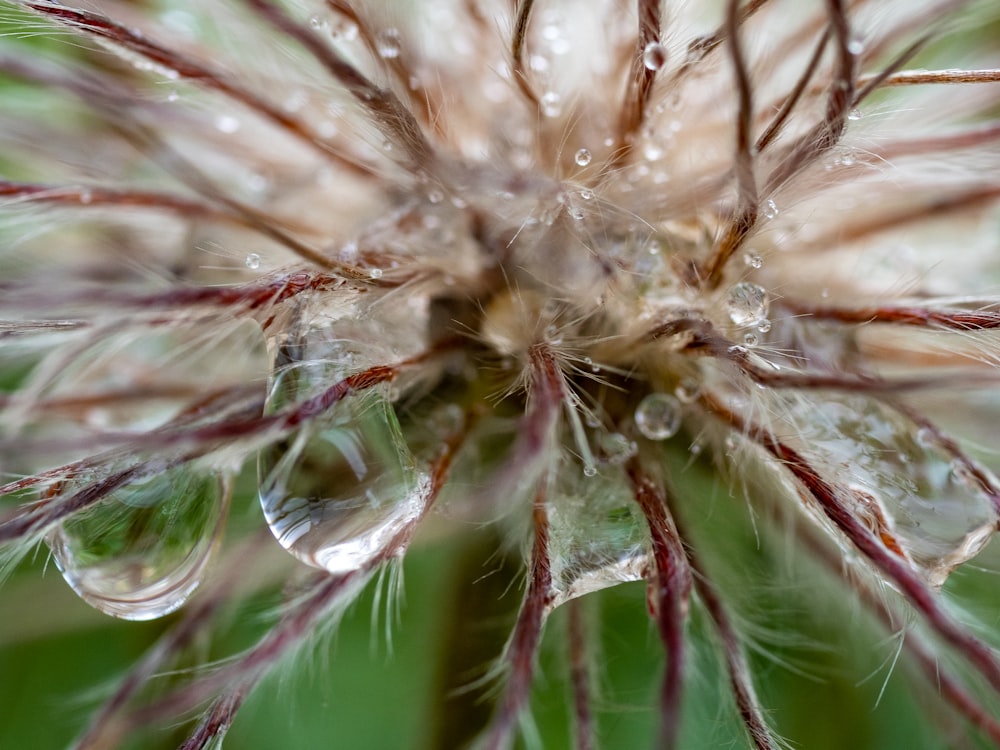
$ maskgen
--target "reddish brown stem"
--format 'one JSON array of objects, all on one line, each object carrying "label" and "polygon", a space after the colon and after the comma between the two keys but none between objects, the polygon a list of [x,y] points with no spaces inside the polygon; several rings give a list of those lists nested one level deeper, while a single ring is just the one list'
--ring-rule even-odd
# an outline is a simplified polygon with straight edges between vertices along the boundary
[{"label": "reddish brown stem", "polygon": [[638,461],[633,459],[627,467],[636,501],[646,519],[650,532],[655,572],[650,572],[650,605],[666,655],[667,663],[660,694],[660,726],[657,747],[667,749],[676,747],[680,730],[684,672],[684,631],[688,613],[692,576],[683,545],[667,507],[664,492],[643,470]]},{"label": "reddish brown stem", "polygon": [[566,604],[568,623],[568,643],[570,670],[570,684],[572,692],[575,740],[575,750],[591,750],[594,746],[594,725],[590,704],[590,683],[587,659],[587,639],[582,602],[578,599],[573,599]]},{"label": "reddish brown stem", "polygon": [[528,568],[528,585],[515,626],[503,659],[510,671],[497,712],[491,723],[485,746],[489,750],[501,750],[511,746],[517,720],[529,699],[537,652],[552,594],[551,568],[548,549],[549,531],[543,479],[539,483],[532,514],[534,541]]}]

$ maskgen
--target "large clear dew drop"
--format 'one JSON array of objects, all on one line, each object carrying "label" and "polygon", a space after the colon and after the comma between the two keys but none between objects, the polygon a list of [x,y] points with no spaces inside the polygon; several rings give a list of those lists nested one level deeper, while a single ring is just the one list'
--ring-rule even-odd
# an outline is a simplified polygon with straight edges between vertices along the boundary
[{"label": "large clear dew drop", "polygon": [[183,605],[199,585],[222,528],[228,506],[228,488],[221,478],[187,465],[180,465],[116,489],[92,507],[62,522],[48,533],[46,539],[58,567],[67,583],[86,603],[103,612],[126,620],[150,620],[169,614]]},{"label": "large clear dew drop", "polygon": [[798,400],[785,414],[795,427],[795,446],[821,474],[847,491],[847,497],[841,498],[859,520],[896,554],[902,553],[931,586],[941,586],[953,570],[979,553],[995,532],[997,517],[990,501],[954,458],[926,437],[927,432],[905,415],[870,396],[827,396],[822,400]]},{"label": "large clear dew drop", "polygon": [[549,552],[552,580],[553,608],[574,598],[624,583],[643,579],[649,566],[648,527],[634,498],[628,480],[622,467],[611,467],[592,477],[585,477],[576,464],[567,462],[559,472],[554,493],[547,500],[549,532]]},{"label": "large clear dew drop", "polygon": [[[338,573],[360,569],[378,557],[395,536],[406,530],[422,513],[426,496],[426,481],[417,474],[412,457],[405,444],[390,400],[388,386],[381,385],[351,394],[328,411],[280,441],[262,450],[259,456],[260,501],[268,526],[281,546],[308,565]],[[297,374],[291,369],[278,377],[270,400],[283,401]]]}]

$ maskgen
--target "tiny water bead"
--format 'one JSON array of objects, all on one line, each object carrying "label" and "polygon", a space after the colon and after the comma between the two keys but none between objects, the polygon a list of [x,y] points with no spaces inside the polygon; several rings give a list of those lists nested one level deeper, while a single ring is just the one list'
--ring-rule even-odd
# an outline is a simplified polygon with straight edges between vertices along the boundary
[{"label": "tiny water bead", "polygon": [[651,71],[658,71],[664,66],[667,60],[667,53],[663,45],[656,41],[651,41],[645,47],[643,51],[642,60],[645,67]]},{"label": "tiny water bead", "polygon": [[561,97],[557,92],[551,91],[547,91],[542,96],[540,101],[542,109],[542,113],[547,117],[553,118],[561,116],[562,111]]},{"label": "tiny water bead", "polygon": [[[62,522],[48,533],[46,539],[58,567],[67,583],[86,602],[100,611],[126,620],[150,620],[166,615],[182,606],[198,586],[222,528],[228,506],[228,489],[225,482],[217,476],[183,465],[167,469],[114,490],[92,507]],[[87,485],[81,484],[74,491],[85,491]]]},{"label": "tiny water bead", "polygon": [[586,167],[592,162],[592,154],[587,148],[581,148],[576,153],[574,159],[576,164],[581,167]]},{"label": "tiny water bead", "polygon": [[390,27],[382,30],[376,35],[376,48],[378,55],[384,59],[394,59],[400,56],[402,49],[402,44],[400,32],[395,28]]},{"label": "tiny water bead", "polygon": [[681,426],[682,408],[681,402],[674,396],[662,393],[648,394],[639,404],[634,415],[636,425],[640,433],[648,439],[658,441],[667,439],[677,434]]},{"label": "tiny water bead", "polygon": [[675,396],[683,403],[692,403],[697,399],[701,392],[701,384],[696,378],[690,377],[685,377],[679,382],[674,391]]},{"label": "tiny water bead", "polygon": [[259,254],[255,253],[251,253],[246,256],[245,263],[246,267],[252,270],[256,270],[260,268],[261,262],[261,258]]},{"label": "tiny water bead", "polygon": [[776,217],[779,212],[777,205],[773,199],[767,199],[762,206],[762,214],[768,219],[772,219]]},{"label": "tiny water bead", "polygon": [[726,298],[725,307],[731,321],[738,326],[744,326],[755,325],[767,317],[769,306],[768,294],[764,288],[751,282],[740,282],[733,286],[729,291]]},{"label": "tiny water bead", "polygon": [[747,266],[756,270],[763,267],[763,260],[760,255],[750,252],[744,256],[744,261]]}]

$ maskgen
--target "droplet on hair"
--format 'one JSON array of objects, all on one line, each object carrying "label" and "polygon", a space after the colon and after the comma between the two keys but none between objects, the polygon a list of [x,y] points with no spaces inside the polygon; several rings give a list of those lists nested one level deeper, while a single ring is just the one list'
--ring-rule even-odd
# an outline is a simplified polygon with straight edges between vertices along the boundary
[{"label": "droplet on hair", "polygon": [[727,312],[731,321],[738,326],[745,326],[754,325],[767,316],[769,305],[767,293],[763,287],[749,282],[740,282],[732,287],[729,291],[725,303]]},{"label": "droplet on hair", "polygon": [[581,148],[576,153],[574,159],[578,166],[585,167],[591,163],[592,159],[592,154],[587,148]]},{"label": "droplet on hair", "polygon": [[654,393],[646,396],[639,404],[634,415],[636,425],[641,434],[651,440],[660,441],[673,436],[679,431],[681,424],[681,402],[672,395],[661,393]]},{"label": "droplet on hair", "polygon": [[402,49],[402,45],[400,32],[396,28],[390,27],[380,31],[376,36],[376,50],[379,56],[385,59],[394,59],[400,56]]},{"label": "droplet on hair", "polygon": [[255,270],[259,268],[261,264],[261,258],[259,254],[255,253],[251,253],[246,256],[245,263],[246,267],[252,270]]},{"label": "droplet on hair", "polygon": [[46,539],[64,579],[81,598],[99,611],[127,620],[149,620],[164,616],[182,606],[199,585],[222,528],[228,506],[228,495],[223,482],[217,476],[199,473],[189,465],[180,465],[120,487],[87,510],[64,521],[48,533]]},{"label": "droplet on hair", "polygon": [[658,41],[651,41],[645,47],[643,51],[642,60],[645,67],[651,71],[658,71],[664,66],[667,60],[667,54],[665,49]]}]

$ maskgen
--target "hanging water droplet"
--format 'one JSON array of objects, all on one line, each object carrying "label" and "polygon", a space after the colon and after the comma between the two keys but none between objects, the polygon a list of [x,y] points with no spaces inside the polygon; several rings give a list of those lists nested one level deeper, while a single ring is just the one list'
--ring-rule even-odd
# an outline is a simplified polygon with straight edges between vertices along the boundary
[{"label": "hanging water droplet", "polygon": [[762,333],[766,333],[770,331],[772,327],[772,324],[770,320],[766,318],[759,320],[756,327],[758,331]]},{"label": "hanging water droplet", "polygon": [[779,213],[778,207],[773,199],[769,199],[764,202],[762,210],[764,216],[768,219],[774,219]]},{"label": "hanging water droplet", "polygon": [[220,533],[228,505],[228,491],[219,477],[201,473],[187,464],[170,468],[114,490],[97,504],[63,522],[48,533],[46,539],[64,579],[83,600],[100,611],[126,620],[147,620],[161,617],[181,607],[201,582],[202,575]]},{"label": "hanging water droplet", "polygon": [[642,58],[644,66],[651,71],[658,71],[664,66],[667,60],[667,53],[663,45],[656,41],[651,41],[644,47]]},{"label": "hanging water droplet", "polygon": [[681,424],[682,407],[680,401],[672,395],[661,393],[654,393],[646,396],[639,404],[634,415],[636,425],[642,435],[651,440],[660,441],[671,437],[679,431]]},{"label": "hanging water droplet", "polygon": [[861,119],[861,114],[860,110],[856,108],[852,108],[848,114],[848,120],[856,121]]},{"label": "hanging water droplet", "polygon": [[554,608],[571,599],[625,582],[641,580],[649,564],[648,528],[634,499],[628,480],[620,466],[609,466],[593,476],[581,476],[574,463],[566,463],[558,473],[552,493],[547,500],[552,598],[549,607]]},{"label": "hanging water droplet", "polygon": [[755,254],[757,253],[748,252],[744,257],[745,264],[751,268],[756,269],[762,268],[763,264],[763,260],[760,255]]},{"label": "hanging water droplet", "polygon": [[587,148],[581,148],[576,153],[574,158],[575,162],[578,166],[585,167],[591,163],[592,159],[592,154]]},{"label": "hanging water droplet", "polygon": [[587,189],[583,189],[579,191],[579,195],[581,199],[589,201],[589,200],[593,199],[594,195],[593,191]]},{"label": "hanging water droplet", "polygon": [[402,49],[401,35],[397,28],[388,27],[382,30],[376,35],[376,50],[379,56],[385,59],[394,59],[400,56]]},{"label": "hanging water droplet", "polygon": [[756,334],[751,332],[747,332],[743,337],[744,344],[749,347],[757,346],[759,340]]},{"label": "hanging water droplet", "polygon": [[739,326],[747,326],[756,324],[761,320],[767,317],[769,302],[766,290],[761,286],[748,282],[740,282],[732,287],[728,292],[725,305],[730,319],[733,323]]},{"label": "hanging water droplet", "polygon": [[542,96],[540,101],[542,108],[542,113],[547,117],[554,118],[560,116],[562,111],[561,98],[557,92],[551,91],[547,91]]},{"label": "hanging water droplet", "polygon": [[967,463],[952,457],[912,420],[874,397],[833,395],[807,402],[773,393],[777,401],[768,410],[772,420],[769,428],[789,436],[786,440],[823,474],[827,481],[854,490],[845,501],[859,505],[851,509],[866,519],[870,528],[884,539],[889,538],[930,585],[940,586],[953,569],[979,552],[995,532],[997,515]]},{"label": "hanging water droplet", "polygon": [[[278,543],[306,564],[336,573],[359,569],[378,555],[380,550],[419,516],[424,506],[426,480],[418,477],[388,397],[389,387],[380,385],[347,396],[326,413],[259,453],[260,502],[267,522]],[[280,405],[289,394],[294,398],[302,386],[300,375],[293,369],[278,377],[268,404]],[[309,377],[328,379],[331,373],[312,372]]]},{"label": "hanging water droplet", "polygon": [[588,478],[596,476],[598,472],[597,468],[593,464],[589,464],[584,466],[583,471],[584,476],[588,477]]},{"label": "hanging water droplet", "polygon": [[250,269],[255,270],[259,268],[261,264],[261,258],[259,254],[255,253],[251,253],[246,256],[245,263],[246,267]]}]

